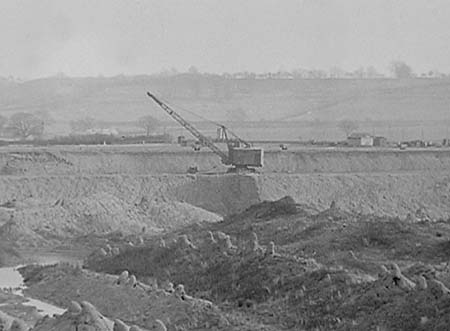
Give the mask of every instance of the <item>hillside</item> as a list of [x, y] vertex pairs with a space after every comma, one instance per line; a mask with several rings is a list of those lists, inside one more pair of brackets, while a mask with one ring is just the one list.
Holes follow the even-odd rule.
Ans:
[[227, 113], [243, 108], [249, 120], [295, 119], [295, 115], [304, 120], [324, 120], [348, 118], [359, 120], [449, 120], [448, 105], [450, 101], [450, 79], [412, 79], [404, 80], [382, 79], [361, 80], [355, 79], [227, 79], [220, 76], [208, 75], [180, 74], [172, 77], [142, 76], [120, 76], [108, 78], [83, 78], [53, 77], [23, 82], [3, 80], [0, 85], [0, 114], [8, 116], [16, 111], [48, 111], [57, 120], [69, 120], [87, 116], [110, 121], [127, 121], [149, 113], [162, 119], [167, 119], [145, 96], [146, 89], [154, 91], [174, 104], [179, 105], [211, 119], [221, 120], [228, 119]]

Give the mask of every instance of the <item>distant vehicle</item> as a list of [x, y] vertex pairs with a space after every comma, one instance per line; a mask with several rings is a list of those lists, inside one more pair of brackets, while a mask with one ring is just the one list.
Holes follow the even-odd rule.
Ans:
[[177, 139], [178, 144], [183, 147], [186, 147], [187, 145], [187, 141], [185, 137], [186, 136], [178, 136]]
[[198, 167], [196, 166], [190, 166], [187, 171], [187, 173], [191, 174], [195, 174], [198, 173]]
[[[201, 143], [196, 150], [200, 150], [201, 145], [207, 146], [209, 148], [220, 157], [223, 164], [230, 166], [229, 172], [234, 172], [249, 171], [254, 172], [256, 168], [263, 167], [263, 149], [252, 147], [251, 144], [243, 140], [223, 125], [218, 124], [228, 148], [228, 155], [215, 145], [212, 139], [204, 135], [166, 104], [160, 100], [154, 95], [147, 91], [147, 95], [152, 99], [165, 111], [192, 134]], [[233, 136], [233, 139], [230, 139], [229, 135]]]
[[201, 149], [201, 143], [198, 141], [196, 141], [192, 146], [193, 150], [196, 151], [200, 151]]

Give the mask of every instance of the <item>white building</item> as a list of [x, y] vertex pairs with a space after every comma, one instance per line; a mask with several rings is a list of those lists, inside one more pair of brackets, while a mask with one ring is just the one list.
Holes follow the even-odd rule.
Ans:
[[357, 147], [358, 146], [373, 146], [374, 142], [373, 138], [370, 134], [366, 133], [354, 133], [347, 137], [347, 143], [348, 145]]

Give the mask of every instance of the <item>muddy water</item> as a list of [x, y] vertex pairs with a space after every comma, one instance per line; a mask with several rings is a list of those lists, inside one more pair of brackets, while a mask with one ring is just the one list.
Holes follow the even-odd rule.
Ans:
[[5, 290], [12, 289], [12, 293], [24, 297], [27, 301], [22, 304], [28, 306], [35, 307], [39, 313], [43, 316], [48, 315], [50, 316], [63, 314], [65, 310], [47, 303], [31, 298], [24, 296], [23, 291], [25, 288], [22, 276], [17, 269], [19, 266], [17, 267], [12, 267], [0, 268], [0, 289]]
[[7, 267], [5, 268], [0, 268], [0, 289], [5, 289], [12, 288], [14, 289], [23, 287], [23, 279], [19, 272], [18, 272], [16, 268]]

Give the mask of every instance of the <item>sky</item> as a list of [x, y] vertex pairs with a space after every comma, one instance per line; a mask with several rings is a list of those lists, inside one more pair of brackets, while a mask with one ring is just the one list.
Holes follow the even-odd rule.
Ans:
[[244, 71], [261, 72], [297, 69], [329, 69], [333, 67], [354, 70], [362, 66], [373, 66], [384, 73], [393, 60], [405, 61], [418, 73], [434, 70], [450, 73], [450, 0], [205, 0], [0, 0], [0, 76], [12, 76], [24, 79], [30, 79], [63, 73], [70, 76], [127, 75], [154, 73], [173, 68], [183, 72], [193, 65], [203, 72], [219, 73]]

